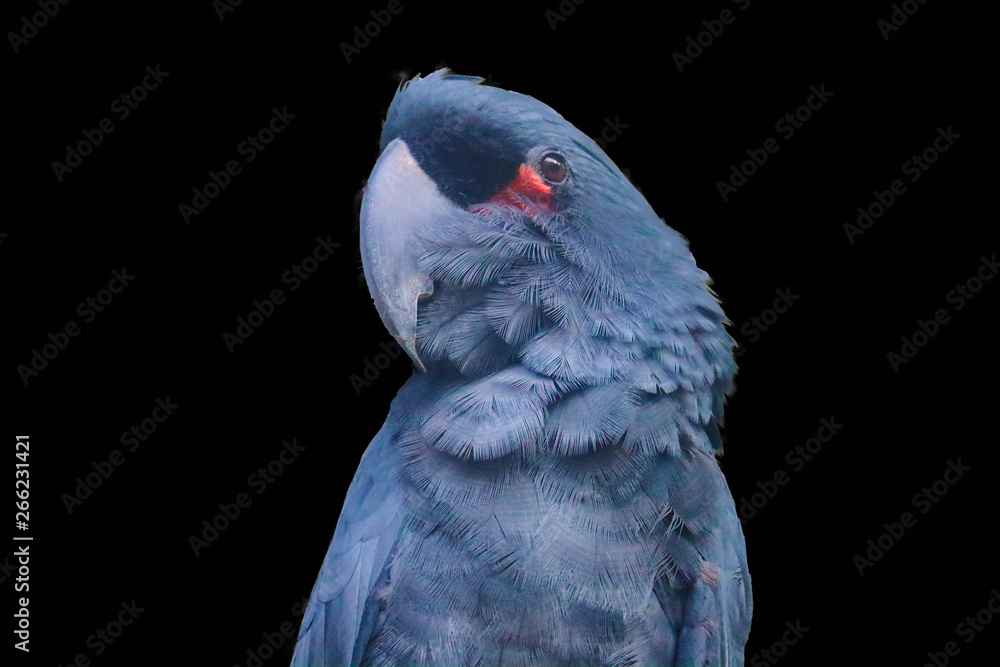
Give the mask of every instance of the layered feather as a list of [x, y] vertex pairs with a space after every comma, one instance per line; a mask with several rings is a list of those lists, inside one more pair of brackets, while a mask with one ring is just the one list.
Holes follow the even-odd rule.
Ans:
[[[300, 636], [299, 652], [323, 645], [322, 620], [344, 609], [340, 625], [359, 629], [350, 665], [741, 665], [752, 606], [743, 538], [731, 496], [717, 463], [724, 400], [736, 369], [722, 311], [682, 237], [665, 225], [596, 144], [536, 100], [436, 74], [404, 86], [390, 110], [383, 143], [420, 123], [487, 138], [481, 149], [502, 152], [528, 134], [535, 145], [556, 145], [569, 155], [576, 184], [572, 204], [550, 213], [474, 207], [420, 231], [417, 263], [434, 282], [434, 294], [419, 304], [416, 348], [428, 372], [411, 377], [394, 401], [387, 426], [393, 462], [384, 474], [380, 513], [401, 517], [381, 530], [370, 524], [353, 545], [344, 545], [340, 526]], [[460, 201], [476, 188], [474, 160], [447, 142], [431, 147], [442, 191]], [[372, 564], [362, 621], [355, 607], [365, 586], [351, 588], [356, 564]], [[352, 489], [340, 524], [355, 525], [357, 491]], [[363, 555], [371, 539], [394, 545], [386, 557]]]

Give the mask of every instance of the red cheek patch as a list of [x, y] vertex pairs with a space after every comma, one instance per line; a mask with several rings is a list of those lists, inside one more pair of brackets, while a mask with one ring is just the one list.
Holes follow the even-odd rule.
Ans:
[[521, 164], [516, 178], [504, 188], [490, 199], [488, 203], [474, 206], [470, 210], [474, 212], [486, 212], [497, 206], [516, 209], [533, 217], [538, 214], [536, 209], [547, 211], [552, 211], [552, 200], [551, 189], [533, 169], [525, 164]]

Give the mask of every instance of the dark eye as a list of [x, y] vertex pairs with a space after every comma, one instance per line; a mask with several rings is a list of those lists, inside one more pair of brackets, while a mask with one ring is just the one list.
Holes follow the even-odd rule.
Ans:
[[553, 151], [549, 151], [542, 155], [539, 162], [539, 171], [542, 177], [550, 183], [558, 185], [564, 182], [568, 175], [568, 169], [565, 157], [560, 153]]

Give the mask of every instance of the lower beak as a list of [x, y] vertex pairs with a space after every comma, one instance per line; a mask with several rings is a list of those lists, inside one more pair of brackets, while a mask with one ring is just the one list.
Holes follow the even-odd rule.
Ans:
[[417, 299], [433, 293], [433, 282], [418, 266], [419, 245], [417, 235], [423, 227], [448, 214], [455, 206], [439, 190], [414, 159], [404, 141], [398, 138], [389, 143], [378, 159], [365, 188], [360, 215], [360, 243], [365, 277], [375, 305], [386, 328], [410, 357], [419, 372], [427, 370], [416, 351]]

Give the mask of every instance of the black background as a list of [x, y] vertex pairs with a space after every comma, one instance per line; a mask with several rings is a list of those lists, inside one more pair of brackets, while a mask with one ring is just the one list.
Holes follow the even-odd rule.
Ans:
[[[885, 41], [877, 24], [894, 10], [886, 1], [859, 6], [750, 2], [745, 11], [724, 0], [651, 10], [592, 0], [551, 26], [556, 0], [532, 8], [408, 3], [348, 62], [342, 49], [385, 3], [332, 6], [247, 0], [220, 18], [212, 3], [69, 3], [15, 51], [6, 39], [8, 178], [0, 251], [4, 304], [4, 450], [12, 470], [14, 434], [31, 435], [31, 653], [14, 664], [68, 665], [82, 652], [95, 664], [246, 664], [266, 634], [294, 621], [293, 605], [310, 592], [356, 464], [411, 369], [405, 356], [394, 360], [366, 385], [357, 382], [389, 341], [361, 279], [357, 238], [358, 193], [377, 156], [379, 131], [399, 78], [444, 66], [540, 98], [593, 137], [613, 121], [622, 129], [606, 149], [669, 224], [687, 236], [700, 266], [710, 273], [743, 348], [736, 391], [727, 410], [725, 471], [738, 504], [781, 470], [790, 477], [745, 526], [756, 604], [746, 663], [800, 665], [921, 665], [952, 640], [961, 648], [953, 664], [980, 664], [997, 648], [998, 622], [965, 641], [955, 626], [984, 607], [1000, 577], [995, 566], [994, 394], [996, 284], [989, 282], [959, 311], [945, 296], [996, 252], [995, 212], [984, 204], [995, 176], [990, 124], [977, 120], [996, 75], [981, 66], [990, 18], [940, 2], [926, 3]], [[221, 336], [278, 287], [288, 299], [231, 354]], [[177, 208], [234, 158], [244, 170], [187, 225]], [[772, 136], [781, 148], [724, 203], [715, 184]], [[842, 226], [899, 177], [908, 190], [851, 244]], [[196, 557], [188, 541], [239, 494], [248, 491], [253, 503]], [[51, 166], [107, 116], [116, 128], [60, 183]], [[952, 317], [897, 373], [886, 358], [941, 307]], [[917, 522], [860, 577], [853, 559], [907, 510]], [[70, 514], [62, 498], [117, 448], [125, 462]], [[961, 136], [916, 183], [900, 172], [903, 163], [932, 144], [940, 126]], [[728, 7], [736, 17], [681, 73], [671, 56]], [[137, 450], [128, 453], [119, 438], [167, 397], [180, 406]], [[258, 496], [247, 480], [292, 438], [307, 449]], [[109, 105], [157, 65], [169, 74], [125, 120], [116, 118]], [[89, 324], [75, 310], [123, 267], [136, 278]], [[82, 331], [25, 385], [19, 370], [71, 319]], [[925, 515], [910, 500], [958, 459], [971, 468]], [[100, 656], [88, 638], [132, 599], [145, 610]], [[296, 116], [250, 164], [236, 147], [267, 124], [275, 106]], [[281, 276], [313, 251], [318, 235], [341, 245], [295, 292]], [[815, 435], [824, 417], [844, 426], [800, 471], [785, 462], [786, 453]], [[821, 85], [834, 94], [788, 139], [774, 127]], [[771, 306], [780, 288], [799, 298], [760, 336], [740, 333]], [[18, 32], [39, 6], [22, 0], [4, 6], [4, 32]], [[809, 629], [794, 645], [771, 647], [796, 620]], [[288, 664], [291, 641], [262, 664]], [[9, 600], [15, 575], [0, 573]]]

